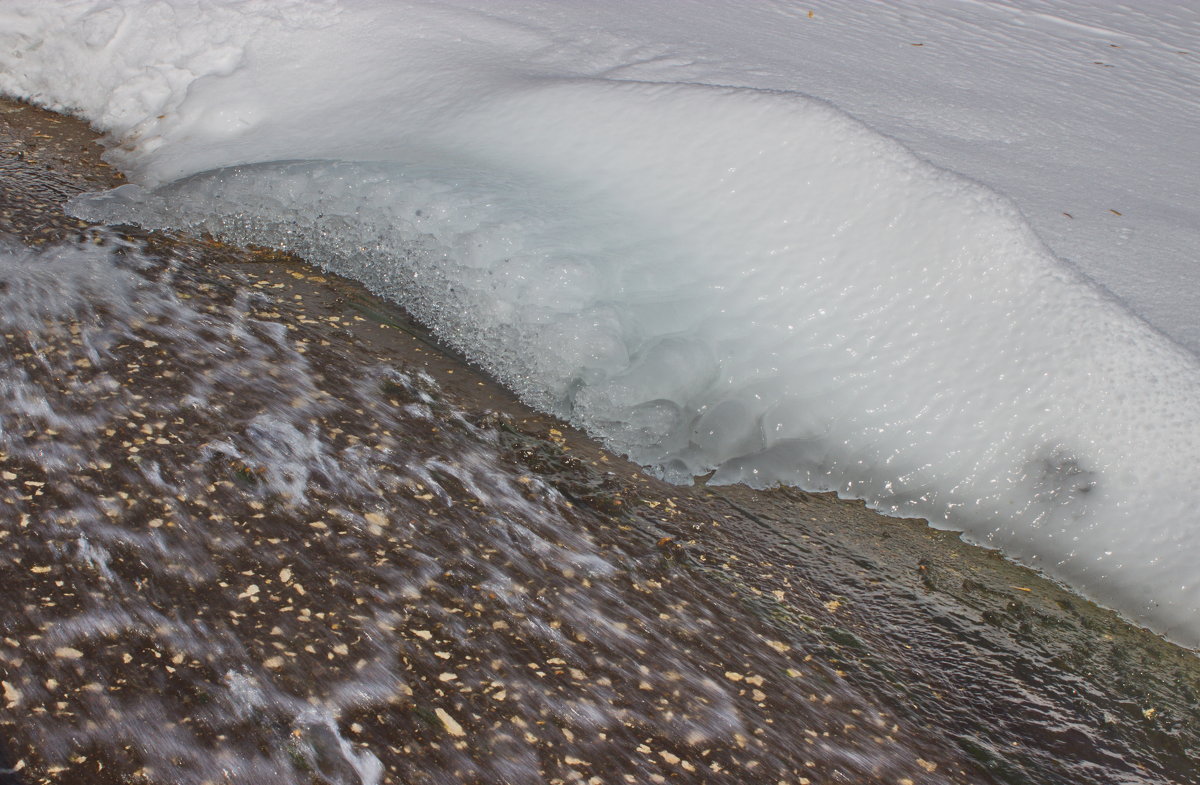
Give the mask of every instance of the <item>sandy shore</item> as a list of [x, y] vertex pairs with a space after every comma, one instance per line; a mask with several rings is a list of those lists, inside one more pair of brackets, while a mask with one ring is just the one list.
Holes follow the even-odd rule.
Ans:
[[[7, 391], [2, 404], [3, 604], [0, 619], [0, 714], [12, 776], [19, 782], [613, 782], [823, 783], [828, 782], [1200, 782], [1200, 660], [997, 555], [915, 521], [893, 520], [827, 494], [664, 485], [563, 424], [526, 409], [507, 392], [447, 352], [395, 307], [293, 258], [187, 238], [93, 229], [60, 212], [70, 194], [118, 184], [85, 125], [18, 104], [0, 102], [0, 233], [35, 248], [77, 243], [156, 261], [117, 269], [147, 303], [176, 316], [131, 316], [107, 304], [31, 331], [7, 331], [0, 352], [8, 378], [22, 378], [60, 409], [89, 414], [88, 425], [48, 426]], [[86, 456], [69, 465], [36, 460], [70, 443]], [[79, 347], [103, 332], [108, 349], [84, 357]], [[52, 255], [27, 255], [25, 264], [68, 269]], [[170, 323], [203, 325], [203, 341]], [[178, 403], [203, 388], [203, 407]], [[104, 559], [80, 555], [102, 544]]]

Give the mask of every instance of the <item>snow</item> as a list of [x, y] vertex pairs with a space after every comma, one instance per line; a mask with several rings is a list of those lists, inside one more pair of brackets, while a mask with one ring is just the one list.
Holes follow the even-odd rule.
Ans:
[[84, 217], [195, 229], [296, 250], [397, 300], [536, 406], [565, 416], [675, 481], [714, 469], [713, 482], [792, 483], [861, 498], [892, 515], [922, 516], [1029, 563], [1187, 646], [1200, 646], [1196, 469], [1200, 455], [1200, 289], [1194, 249], [1200, 247], [1200, 13], [1169, 2], [1097, 7], [1084, 2], [822, 3], [812, 8], [785, 2], [535, 3], [74, 2], [56, 6], [13, 0], [0, 7], [0, 90], [84, 115], [111, 134], [110, 157], [136, 184], [74, 204]]

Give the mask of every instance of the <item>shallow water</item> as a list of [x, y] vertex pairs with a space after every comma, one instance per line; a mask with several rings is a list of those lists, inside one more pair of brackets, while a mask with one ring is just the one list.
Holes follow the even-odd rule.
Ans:
[[[735, 709], [755, 734], [714, 739], [708, 749], [681, 749], [637, 726], [613, 735], [587, 776], [713, 780], [715, 759], [728, 781], [752, 782], [798, 766], [857, 781], [895, 781], [886, 757], [866, 753], [857, 769], [829, 750], [855, 751], [862, 725], [881, 711], [895, 723], [870, 743], [887, 745], [910, 769], [973, 782], [1196, 782], [1198, 661], [1024, 570], [916, 522], [880, 518], [853, 504], [794, 491], [664, 486], [550, 418], [536, 416], [468, 367], [441, 354], [407, 315], [354, 287], [277, 256], [152, 235], [131, 241], [83, 231], [84, 244], [37, 254], [14, 248], [5, 275], [19, 293], [0, 355], [27, 395], [4, 400], [0, 421], [41, 426], [39, 411], [119, 423], [155, 408], [176, 412], [166, 436], [114, 425], [74, 453], [103, 467], [38, 475], [39, 460], [72, 442], [34, 427], [6, 432], [32, 450], [25, 461], [0, 466], [5, 506], [28, 506], [31, 517], [0, 516], [6, 592], [0, 620], [0, 723], [24, 782], [113, 781], [156, 763], [151, 781], [181, 782], [180, 765], [222, 770], [218, 782], [271, 766], [316, 782], [369, 782], [382, 762], [385, 783], [397, 771], [455, 781], [443, 751], [465, 743], [472, 766], [508, 771], [520, 782], [581, 768], [575, 725], [539, 725], [549, 703], [615, 698], [611, 711], [668, 707], [650, 731], [665, 732], [675, 696], [695, 696], [699, 689], [643, 690], [641, 667], [672, 661], [737, 690]], [[525, 581], [536, 613], [487, 604], [453, 612], [475, 588], [439, 574], [419, 599], [378, 592], [378, 562], [359, 586], [367, 542], [409, 566], [413, 551], [456, 564], [496, 549], [477, 535], [490, 504], [479, 492], [517, 485], [546, 519], [522, 524], [560, 543], [556, 528], [583, 533], [615, 570], [606, 581], [570, 582], [536, 564], [500, 570]], [[56, 206], [71, 192], [108, 183], [112, 171], [79, 166], [92, 134], [63, 118], [0, 102], [0, 229], [38, 245], [82, 233]], [[458, 487], [473, 475], [455, 466], [435, 479], [453, 502], [443, 509], [408, 487], [393, 502], [374, 496], [359, 512], [397, 510], [402, 522], [432, 521], [400, 548], [383, 536], [325, 516], [343, 508], [327, 477], [378, 465], [423, 482], [440, 467], [407, 462], [457, 453], [484, 457], [484, 485]], [[471, 663], [462, 631], [492, 648], [500, 662], [547, 662], [531, 694], [478, 701], [441, 678], [447, 659], [413, 654], [398, 638]], [[609, 641], [596, 662], [589, 641], [568, 642], [581, 678], [525, 632], [526, 617], [537, 616], [536, 635], [579, 614], [559, 609], [572, 590], [608, 604], [609, 622], [634, 621], [627, 635], [657, 645], [631, 653]], [[337, 650], [342, 633], [383, 599], [389, 613], [417, 622], [412, 636], [382, 629], [394, 669], [359, 673], [360, 640]], [[74, 507], [112, 512], [108, 547], [66, 528], [54, 487], [73, 488]], [[181, 532], [159, 508], [196, 510], [160, 488], [196, 488], [205, 478], [201, 527]], [[469, 741], [525, 721], [508, 764]], [[323, 684], [396, 685], [395, 672], [415, 693], [388, 704], [377, 685], [353, 697]], [[401, 435], [390, 454], [347, 451], [356, 439], [378, 440], [378, 423]], [[169, 385], [180, 377], [220, 410], [188, 409]], [[145, 315], [205, 314], [199, 336]], [[476, 714], [448, 715], [468, 735], [457, 738], [437, 712], [450, 696]], [[133, 459], [154, 450], [164, 485], [152, 485]], [[321, 402], [307, 431], [292, 410], [307, 395]], [[215, 659], [175, 662], [180, 644], [205, 654]], [[386, 407], [352, 379], [380, 381]], [[85, 333], [101, 364], [78, 364]], [[304, 510], [279, 502], [287, 493], [304, 495]], [[191, 556], [186, 565], [156, 544], [165, 543]], [[49, 633], [81, 641], [50, 649]], [[98, 400], [78, 397], [106, 377]], [[310, 631], [280, 641], [273, 629]], [[769, 751], [756, 767], [756, 737]], [[252, 379], [220, 369], [248, 367]]]
[[[616, 781], [777, 782], [1189, 781], [1186, 700], [1163, 704], [1160, 680], [1194, 683], [1168, 658], [1143, 683], [1120, 662], [1098, 663], [1074, 635], [1099, 615], [1019, 595], [959, 565], [872, 556], [828, 515], [834, 501], [805, 496], [678, 495], [553, 429], [538, 437], [500, 416], [467, 411], [424, 372], [393, 365], [349, 337], [364, 316], [311, 309], [283, 282], [313, 275], [204, 272], [194, 246], [159, 255], [105, 233], [38, 253], [10, 248], [0, 258], [0, 433], [7, 602], [0, 647], [6, 710], [33, 751], [31, 774], [90, 781], [295, 783]], [[978, 609], [947, 599], [938, 587], [971, 579]], [[1157, 696], [1153, 705], [1128, 704], [1136, 694]]]
[[4, 254], [2, 270], [4, 505], [9, 601], [23, 612], [6, 620], [6, 692], [48, 761], [81, 759], [96, 781], [140, 774], [153, 781], [290, 783], [307, 773], [316, 781], [377, 783], [385, 773], [408, 782], [525, 782], [579, 771], [632, 772], [640, 782], [659, 773], [742, 769], [748, 755], [773, 776], [804, 769], [786, 739], [803, 727], [837, 733], [838, 744], [815, 748], [812, 774], [836, 770], [867, 776], [914, 774], [925, 745], [897, 739], [899, 720], [817, 666], [803, 665], [767, 646], [762, 626], [728, 619], [731, 607], [609, 524], [581, 523], [564, 496], [503, 454], [496, 425], [476, 425], [445, 404], [431, 378], [383, 367], [309, 365], [305, 341], [269, 318], [276, 305], [250, 288], [200, 280], [171, 283], [180, 273], [107, 236], [95, 244]]

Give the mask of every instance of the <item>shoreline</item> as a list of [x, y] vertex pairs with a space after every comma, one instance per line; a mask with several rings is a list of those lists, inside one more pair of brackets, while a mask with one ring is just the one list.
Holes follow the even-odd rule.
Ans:
[[[532, 501], [549, 504], [633, 578], [607, 587], [622, 600], [607, 610], [617, 620], [623, 602], [664, 651], [637, 655], [668, 664], [652, 671], [716, 678], [732, 711], [775, 741], [765, 746], [730, 733], [694, 745], [654, 726], [662, 709], [639, 708], [640, 692], [672, 704], [673, 681], [577, 664], [582, 680], [563, 665], [559, 692], [585, 697], [600, 680], [630, 687], [610, 694], [636, 717], [591, 747], [547, 726], [523, 749], [545, 781], [632, 776], [676, 781], [803, 782], [806, 769], [815, 783], [849, 765], [834, 753], [790, 750], [777, 745], [837, 716], [841, 734], [825, 729], [850, 750], [864, 744], [900, 750], [856, 776], [879, 782], [1057, 782], [1068, 776], [1148, 777], [1151, 782], [1194, 783], [1200, 739], [1200, 659], [992, 552], [913, 520], [885, 518], [856, 503], [794, 490], [664, 485], [553, 418], [533, 413], [476, 370], [447, 355], [397, 308], [374, 298], [357, 285], [273, 252], [246, 253], [217, 244], [131, 231], [126, 236], [181, 261], [168, 268], [191, 304], [248, 290], [263, 298], [245, 313], [257, 323], [283, 323], [319, 375], [348, 374], [369, 358], [436, 381], [416, 392], [382, 387], [390, 395], [433, 396], [435, 432], [484, 431], [493, 457], [524, 486], [548, 489]], [[32, 246], [94, 235], [83, 223], [63, 216], [57, 205], [74, 191], [118, 184], [98, 159], [84, 124], [7, 101], [0, 107], [4, 197], [0, 229]], [[31, 700], [29, 683], [83, 678], [77, 667], [28, 639], [46, 634], [16, 602], [5, 613], [0, 672], [15, 694], [1, 715], [28, 782], [53, 782], [58, 775], [114, 782], [148, 768], [87, 736], [102, 752], [45, 752], [51, 721], [23, 722], [33, 707], [89, 716], [88, 690]], [[337, 738], [353, 737], [359, 725], [364, 747], [383, 760], [382, 782], [403, 782], [417, 770], [486, 781], [488, 763], [454, 756], [464, 734], [481, 734], [501, 744], [491, 704], [461, 697], [450, 722], [430, 708], [445, 684], [465, 683], [469, 669], [442, 684], [414, 655], [402, 679], [411, 694], [385, 703], [399, 713], [373, 723], [349, 710], [334, 718]], [[225, 474], [254, 492], [228, 505], [263, 504], [275, 540], [298, 513], [259, 494], [256, 465]], [[675, 599], [708, 592], [703, 618], [712, 625], [699, 641], [693, 629], [668, 630]], [[30, 598], [63, 593], [15, 560], [4, 578]], [[483, 498], [464, 484], [444, 480], [451, 502], [436, 516], [455, 520]], [[550, 563], [528, 579], [569, 593], [578, 581], [574, 568]], [[317, 575], [335, 569], [359, 569], [331, 550], [301, 543]], [[46, 555], [46, 543], [8, 521], [13, 552]], [[893, 730], [857, 735], [864, 707], [888, 715]], [[749, 682], [793, 671], [809, 673], [819, 690], [782, 681], [769, 688]], [[347, 434], [362, 442], [373, 438], [369, 424], [339, 421], [331, 445]], [[303, 695], [302, 682], [323, 670], [280, 674], [288, 694]], [[83, 650], [103, 663], [111, 686], [132, 676], [101, 653]], [[197, 683], [223, 678], [199, 655]], [[483, 600], [490, 625], [516, 623]], [[403, 729], [427, 742], [418, 753], [399, 741]], [[173, 782], [172, 775], [151, 771], [133, 781]], [[338, 397], [338, 385], [317, 380], [320, 395]], [[748, 768], [746, 744], [768, 763]], [[30, 470], [0, 456], [15, 478]], [[259, 729], [261, 745], [288, 738]], [[281, 604], [260, 625], [279, 627]], [[532, 702], [522, 705], [526, 724], [537, 722]], [[195, 601], [194, 589], [177, 587], [179, 601]], [[466, 643], [447, 638], [446, 651], [455, 656]], [[811, 697], [830, 714], [799, 705]], [[97, 586], [79, 574], [71, 586]], [[707, 651], [703, 664], [683, 651]], [[266, 674], [272, 658], [254, 654]], [[336, 487], [322, 498], [339, 504]]]

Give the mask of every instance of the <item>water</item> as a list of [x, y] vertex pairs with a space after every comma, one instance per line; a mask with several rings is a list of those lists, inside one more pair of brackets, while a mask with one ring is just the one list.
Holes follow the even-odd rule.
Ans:
[[[760, 620], [731, 617], [735, 606], [606, 518], [576, 509], [560, 491], [519, 464], [500, 421], [473, 421], [451, 407], [428, 375], [358, 364], [363, 352], [339, 343], [342, 360], [321, 348], [329, 327], [285, 329], [274, 301], [224, 275], [195, 275], [184, 261], [151, 257], [116, 237], [100, 235], [93, 242], [36, 253], [6, 249], [0, 258], [4, 475], [7, 600], [24, 612], [6, 617], [2, 652], [6, 702], [23, 713], [21, 737], [39, 740], [39, 758], [93, 782], [124, 782], [131, 776], [186, 785], [217, 781], [266, 783], [525, 782], [588, 769], [650, 781], [661, 769], [746, 782], [744, 752], [771, 778], [804, 768], [790, 744], [804, 728], [837, 733], [838, 745], [812, 752], [811, 774], [834, 770], [871, 777], [922, 771], [913, 759], [948, 755], [945, 746], [913, 728], [911, 740], [898, 735], [905, 722], [816, 662], [808, 664]], [[620, 753], [640, 744], [654, 751], [632, 761]], [[963, 781], [953, 770], [930, 781]]]
[[599, 781], [764, 782], [1191, 782], [1196, 672], [1187, 653], [1136, 644], [1137, 634], [1028, 573], [904, 522], [883, 522], [807, 494], [673, 488], [648, 479], [551, 420], [505, 417], [439, 385], [431, 371], [469, 391], [480, 383], [463, 367], [437, 361], [418, 371], [425, 348], [376, 309], [375, 341], [359, 343], [369, 319], [344, 305], [356, 297], [295, 264], [231, 261], [230, 251], [199, 243], [141, 242], [102, 232], [37, 252], [8, 247], [0, 255], [0, 489], [7, 612], [0, 622], [0, 688], [18, 763], [36, 777], [95, 782], [331, 784]]

